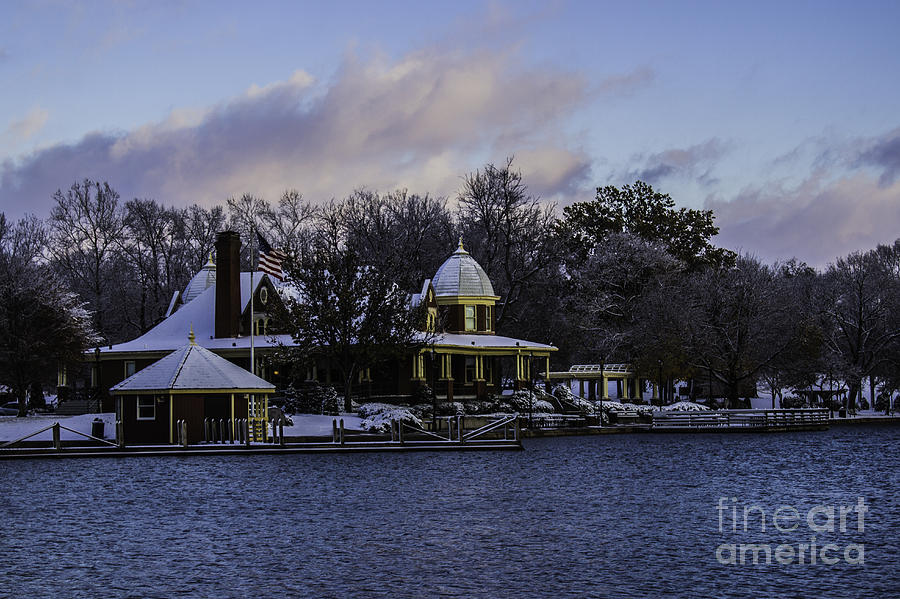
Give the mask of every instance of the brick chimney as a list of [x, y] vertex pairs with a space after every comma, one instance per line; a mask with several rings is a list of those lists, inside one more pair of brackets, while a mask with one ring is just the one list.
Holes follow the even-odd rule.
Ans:
[[216, 272], [215, 323], [215, 338], [238, 336], [240, 329], [240, 235], [232, 230], [219, 233], [215, 245], [217, 257]]

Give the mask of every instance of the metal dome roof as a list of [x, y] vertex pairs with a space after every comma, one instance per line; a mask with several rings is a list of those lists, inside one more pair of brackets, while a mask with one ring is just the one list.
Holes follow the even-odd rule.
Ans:
[[216, 283], [216, 267], [210, 255], [207, 263], [195, 274], [186, 287], [182, 299], [185, 304], [199, 296], [202, 292]]
[[459, 248], [439, 267], [432, 281], [436, 296], [495, 296], [492, 284], [488, 276], [478, 262], [464, 249], [460, 238]]

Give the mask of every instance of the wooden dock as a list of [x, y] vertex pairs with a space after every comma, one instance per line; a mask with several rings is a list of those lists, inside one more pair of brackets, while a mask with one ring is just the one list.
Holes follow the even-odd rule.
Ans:
[[[210, 434], [203, 443], [189, 444], [186, 436], [179, 435], [180, 444], [127, 445], [119, 440], [115, 442], [95, 437], [61, 426], [58, 422], [24, 437], [0, 446], [0, 460], [19, 459], [37, 459], [162, 456], [259, 455], [311, 453], [339, 453], [433, 451], [489, 451], [522, 449], [522, 436], [517, 414], [496, 420], [473, 430], [465, 430], [463, 417], [456, 418], [456, 426], [449, 422], [445, 433], [432, 432], [397, 421], [392, 421], [390, 433], [381, 435], [349, 432], [343, 429], [343, 420], [334, 420], [332, 437], [293, 439], [285, 438], [282, 427], [272, 426], [270, 435], [262, 442], [252, 441], [249, 436], [239, 437]], [[28, 441], [32, 437], [52, 429], [52, 442]], [[67, 430], [83, 438], [77, 441], [61, 441], [60, 430]]]
[[362, 441], [346, 442], [342, 445], [329, 442], [285, 444], [252, 444], [248, 447], [243, 445], [216, 444], [188, 446], [168, 445], [128, 446], [123, 448], [107, 446], [71, 446], [65, 445], [58, 449], [50, 448], [25, 447], [0, 450], [0, 460], [21, 459], [95, 458], [106, 457], [173, 457], [227, 455], [253, 455], [380, 452], [445, 451], [522, 450], [522, 444], [517, 441], [499, 439], [474, 441], [464, 443], [452, 442], [410, 441], [402, 443], [395, 441]]

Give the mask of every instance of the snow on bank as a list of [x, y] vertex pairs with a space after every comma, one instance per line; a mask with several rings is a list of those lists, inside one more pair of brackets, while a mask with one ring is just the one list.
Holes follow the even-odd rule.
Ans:
[[[14, 416], [8, 416], [0, 417], [0, 442], [6, 442], [16, 440], [58, 422], [63, 426], [85, 434], [90, 434], [93, 420], [99, 417], [104, 423], [104, 430], [105, 438], [110, 439], [115, 438], [115, 413], [102, 413], [73, 416], [33, 415], [21, 418]], [[85, 440], [82, 436], [63, 429], [59, 432], [61, 440]], [[52, 441], [52, 431], [48, 430], [28, 439], [32, 441]]]
[[[58, 422], [63, 426], [85, 434], [90, 434], [93, 420], [99, 417], [104, 423], [104, 432], [106, 440], [113, 440], [115, 436], [115, 413], [102, 413], [73, 416], [33, 415], [22, 418], [14, 416], [0, 416], [0, 443], [16, 440]], [[285, 436], [313, 436], [332, 437], [332, 419], [343, 419], [345, 430], [364, 430], [361, 425], [362, 419], [356, 415], [346, 414], [339, 416], [299, 414], [291, 417], [295, 424], [284, 427]], [[83, 436], [61, 429], [61, 440], [84, 440]], [[52, 441], [52, 431], [48, 430], [28, 440], [43, 441]]]
[[363, 419], [358, 416], [351, 414], [341, 414], [340, 416], [305, 414], [294, 414], [289, 417], [293, 421], [293, 425], [284, 427], [284, 432], [285, 436], [310, 436], [331, 437], [333, 430], [333, 421], [339, 422], [343, 418], [345, 430], [353, 430], [355, 431], [364, 430], [361, 424]]

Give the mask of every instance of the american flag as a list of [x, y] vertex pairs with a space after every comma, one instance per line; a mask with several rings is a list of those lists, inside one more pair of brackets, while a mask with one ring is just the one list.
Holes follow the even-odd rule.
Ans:
[[280, 281], [283, 280], [283, 275], [281, 265], [286, 256], [284, 253], [279, 250], [272, 248], [268, 242], [257, 232], [257, 239], [259, 251], [258, 270], [266, 273]]

